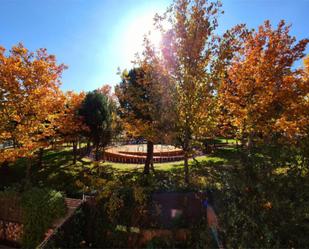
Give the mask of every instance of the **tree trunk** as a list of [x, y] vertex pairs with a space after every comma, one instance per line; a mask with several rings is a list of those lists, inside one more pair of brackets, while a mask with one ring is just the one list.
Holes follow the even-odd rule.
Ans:
[[189, 184], [189, 172], [188, 157], [188, 153], [186, 150], [184, 153], [184, 167], [185, 179], [184, 179], [186, 184]]
[[185, 134], [183, 146], [184, 156], [184, 178], [185, 184], [189, 185], [189, 167], [188, 163], [189, 153], [189, 146], [190, 138], [188, 130], [187, 130], [186, 134]]
[[192, 157], [192, 158], [198, 167], [200, 165], [198, 160], [196, 158], [194, 154]]
[[103, 147], [102, 152], [102, 157], [104, 163], [105, 161], [105, 147]]
[[155, 172], [153, 161], [150, 163], [150, 167], [153, 172], [154, 174]]
[[26, 181], [26, 189], [30, 188], [31, 184], [31, 174], [32, 162], [32, 158], [28, 158], [26, 170], [25, 183]]
[[249, 151], [253, 148], [254, 144], [253, 139], [254, 135], [253, 132], [250, 132], [248, 138], [248, 140], [246, 146]]
[[152, 141], [147, 141], [147, 153], [144, 169], [144, 174], [146, 174], [146, 175], [150, 173], [150, 166], [153, 161], [153, 155], [154, 145]]
[[89, 155], [91, 151], [90, 150], [90, 141], [87, 141], [87, 155]]
[[96, 145], [95, 152], [95, 161], [99, 161], [100, 157], [99, 154], [99, 147], [100, 146]]
[[73, 141], [73, 163], [75, 166], [77, 159], [77, 142], [75, 141]]
[[41, 167], [43, 166], [43, 158], [44, 148], [40, 148], [38, 154], [38, 166]]

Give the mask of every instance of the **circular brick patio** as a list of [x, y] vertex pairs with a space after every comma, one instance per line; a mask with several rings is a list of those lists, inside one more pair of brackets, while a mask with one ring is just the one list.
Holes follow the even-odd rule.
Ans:
[[[139, 144], [137, 145], [128, 145], [116, 146], [108, 148], [105, 153], [105, 159], [108, 161], [122, 163], [130, 163], [141, 164], [145, 163], [147, 152], [147, 144]], [[153, 159], [154, 163], [158, 163], [169, 162], [179, 161], [183, 160], [183, 152], [182, 150], [171, 145], [162, 145], [158, 144], [154, 146], [154, 155]]]

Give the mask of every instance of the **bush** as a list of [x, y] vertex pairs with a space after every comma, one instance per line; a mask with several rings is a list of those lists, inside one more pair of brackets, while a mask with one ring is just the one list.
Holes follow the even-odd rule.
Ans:
[[45, 248], [80, 248], [84, 244], [86, 243], [85, 238], [86, 219], [84, 210], [84, 206], [82, 206], [74, 212], [74, 213], [70, 218], [70, 219], [65, 222], [58, 230], [54, 232], [53, 236], [49, 239], [42, 249]]
[[223, 191], [226, 205], [221, 214], [221, 218], [223, 222], [226, 235], [226, 247], [237, 248], [257, 247], [296, 248], [304, 248], [308, 244], [309, 232], [309, 178], [307, 167], [302, 167], [302, 161], [299, 160], [300, 156], [292, 147], [288, 148], [282, 146], [267, 147], [260, 148], [249, 154], [245, 154], [243, 158], [247, 159], [243, 162], [239, 170], [226, 176], [223, 182]]
[[53, 190], [36, 188], [32, 188], [22, 194], [22, 199], [21, 203], [23, 211], [23, 218], [24, 230], [22, 244], [24, 248], [33, 248], [37, 246], [42, 240], [47, 229], [51, 226], [53, 221], [58, 218], [62, 217], [66, 212], [66, 207], [65, 203], [64, 198], [61, 193]]

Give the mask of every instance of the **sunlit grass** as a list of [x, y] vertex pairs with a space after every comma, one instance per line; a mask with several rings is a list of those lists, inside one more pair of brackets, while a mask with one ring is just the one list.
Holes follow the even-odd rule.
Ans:
[[218, 139], [220, 142], [221, 143], [234, 144], [234, 146], [237, 142], [237, 139], [230, 139], [222, 138], [218, 138]]
[[[99, 164], [103, 167], [107, 165], [113, 168], [121, 171], [136, 170], [143, 170], [144, 166], [144, 164], [128, 164], [122, 163], [108, 162], [107, 162]], [[177, 161], [175, 162], [159, 163], [155, 163], [154, 166], [155, 170], [169, 171], [176, 168], [180, 169], [184, 167], [184, 165], [183, 161]], [[202, 162], [204, 161], [208, 162], [210, 161], [214, 163], [224, 163], [228, 162], [224, 159], [216, 156], [212, 156], [207, 155], [203, 156], [200, 156], [195, 158], [198, 162]], [[193, 159], [189, 159], [189, 164], [191, 164], [195, 163]], [[85, 159], [89, 161], [91, 160], [87, 159]]]
[[[75, 183], [82, 179], [86, 172], [96, 172], [98, 167], [112, 175], [139, 174], [143, 172], [144, 164], [128, 164], [109, 162], [93, 162], [89, 157], [78, 158], [76, 164], [73, 164], [72, 147], [65, 147], [58, 150], [48, 150], [44, 151], [42, 167], [38, 167], [36, 159], [31, 161], [32, 169], [31, 178], [33, 185], [45, 186], [63, 191], [70, 196], [74, 196], [83, 191]], [[204, 173], [207, 167], [215, 167], [235, 163], [237, 149], [231, 147], [217, 149], [213, 154], [197, 157], [189, 160], [189, 165], [190, 169], [196, 172], [196, 181], [205, 182], [209, 183], [209, 179], [204, 179]], [[1, 173], [0, 178], [0, 190], [6, 186], [12, 186], [18, 184], [22, 184], [25, 178], [26, 166], [29, 161], [25, 159], [21, 159], [9, 165], [9, 171], [5, 176]], [[177, 162], [157, 163], [154, 164], [155, 173], [162, 176], [161, 173], [166, 176], [170, 176], [176, 181], [183, 181], [183, 170], [184, 164], [182, 160]]]

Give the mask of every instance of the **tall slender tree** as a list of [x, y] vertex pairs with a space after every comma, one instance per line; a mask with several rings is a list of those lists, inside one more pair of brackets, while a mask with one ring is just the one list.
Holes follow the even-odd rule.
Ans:
[[[219, 14], [221, 5], [219, 1], [210, 2], [203, 0], [189, 1], [191, 0], [177, 0], [173, 4], [163, 16], [156, 15], [156, 25], [162, 31], [163, 41], [159, 53], [162, 63], [166, 69], [170, 79], [174, 84], [176, 91], [175, 97], [177, 121], [178, 137], [185, 154], [184, 160], [185, 176], [185, 182], [189, 183], [189, 174], [188, 159], [190, 155], [192, 147], [192, 140], [198, 139], [200, 135], [210, 134], [215, 125], [216, 101], [216, 87], [210, 67], [212, 63], [212, 59], [217, 55], [218, 45], [218, 41], [215, 32], [218, 25], [217, 19]], [[164, 26], [164, 21], [169, 24]]]

